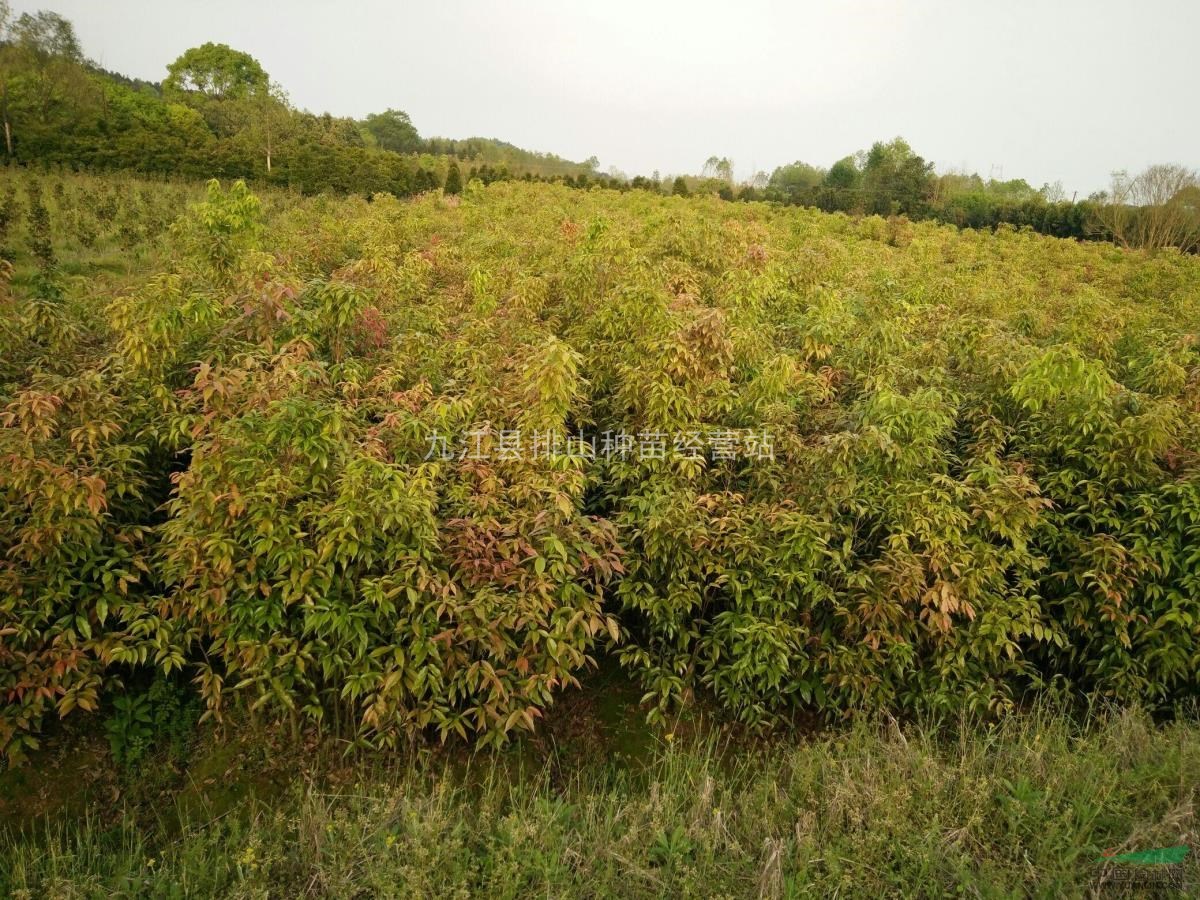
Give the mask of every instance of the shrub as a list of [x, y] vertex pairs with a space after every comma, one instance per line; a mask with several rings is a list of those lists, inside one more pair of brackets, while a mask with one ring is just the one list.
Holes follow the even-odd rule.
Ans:
[[[92, 707], [135, 666], [187, 671], [214, 716], [235, 707], [322, 722], [372, 744], [423, 731], [493, 740], [534, 725], [546, 706], [612, 643], [659, 718], [700, 690], [747, 723], [769, 723], [801, 707], [835, 718], [864, 708], [1010, 710], [1030, 691], [1073, 689], [1166, 708], [1200, 688], [1200, 346], [1197, 259], [1057, 241], [1006, 228], [986, 235], [896, 218], [861, 219], [755, 204], [471, 179], [460, 197], [303, 198], [215, 185], [159, 238], [150, 231], [196, 192], [122, 183], [65, 181], [53, 223], [71, 222], [79, 207], [136, 246], [123, 290], [34, 270], [31, 253], [16, 253], [0, 338], [0, 691], [0, 742], [18, 756], [49, 712]], [[619, 435], [639, 443], [609, 453]]]

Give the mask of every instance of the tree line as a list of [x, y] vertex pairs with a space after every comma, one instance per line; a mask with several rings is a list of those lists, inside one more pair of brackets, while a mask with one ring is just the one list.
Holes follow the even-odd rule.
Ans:
[[874, 143], [870, 149], [842, 158], [826, 169], [800, 161], [777, 167], [769, 176], [763, 171], [740, 185], [734, 181], [732, 160], [710, 156], [698, 177], [676, 176], [669, 189], [675, 194], [712, 193], [727, 199], [760, 200], [858, 215], [905, 216], [914, 220], [933, 219], [961, 227], [993, 229], [1006, 225], [1064, 238], [1112, 241], [1126, 247], [1156, 248], [1171, 247], [1194, 253], [1200, 243], [1200, 180], [1195, 172], [1179, 165], [1153, 165], [1134, 177], [1125, 172], [1114, 173], [1111, 188], [1081, 200], [1067, 199], [1060, 184], [1048, 184], [1036, 189], [1023, 179], [1002, 180], [961, 173], [936, 173], [933, 164], [918, 154], [900, 137]]
[[45, 11], [14, 16], [7, 3], [0, 3], [0, 108], [5, 162], [98, 171], [119, 170], [194, 178], [246, 178], [312, 193], [329, 191], [407, 195], [479, 177], [483, 182], [522, 175], [553, 180], [595, 173], [596, 159], [578, 163], [550, 154], [530, 152], [501, 141], [477, 137], [459, 141], [421, 137], [406, 113], [391, 108], [359, 120], [295, 109], [284, 90], [252, 56], [221, 44], [209, 43], [190, 49], [169, 65], [161, 84], [133, 79], [100, 68], [85, 57], [72, 23], [56, 13]]
[[5, 162], [101, 171], [116, 170], [191, 178], [249, 179], [314, 194], [324, 191], [405, 196], [439, 188], [454, 194], [474, 177], [485, 183], [515, 178], [686, 195], [713, 194], [727, 200], [757, 200], [857, 214], [933, 219], [968, 228], [1026, 227], [1057, 237], [1108, 240], [1130, 247], [1176, 247], [1193, 253], [1200, 244], [1200, 185], [1196, 173], [1179, 166], [1155, 166], [1138, 176], [1115, 175], [1112, 190], [1069, 202], [1058, 185], [1035, 189], [1023, 180], [998, 181], [965, 174], [940, 174], [903, 139], [876, 142], [869, 150], [840, 159], [826, 169], [797, 161], [737, 184], [729, 158], [709, 157], [698, 176], [651, 177], [599, 172], [595, 156], [579, 163], [489, 138], [423, 138], [406, 112], [392, 108], [357, 119], [298, 110], [255, 58], [223, 44], [209, 43], [188, 50], [168, 66], [161, 84], [133, 79], [100, 68], [86, 58], [71, 22], [48, 10], [14, 17], [6, 1], [0, 0], [0, 117]]

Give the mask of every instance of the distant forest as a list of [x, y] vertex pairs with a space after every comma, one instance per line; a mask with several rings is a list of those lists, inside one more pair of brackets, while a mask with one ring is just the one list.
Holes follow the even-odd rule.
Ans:
[[7, 3], [0, 2], [0, 113], [5, 163], [97, 171], [116, 170], [197, 179], [245, 179], [301, 191], [407, 195], [438, 189], [455, 194], [475, 177], [484, 183], [515, 178], [561, 182], [576, 187], [608, 187], [810, 206], [831, 212], [933, 219], [968, 228], [1024, 227], [1058, 237], [1110, 240], [1130, 247], [1174, 247], [1194, 253], [1200, 243], [1200, 190], [1195, 173], [1177, 165], [1154, 166], [1137, 176], [1115, 175], [1112, 190], [1083, 199], [1067, 198], [1059, 184], [1034, 188], [1022, 179], [999, 181], [965, 173], [940, 173], [901, 138], [879, 143], [824, 168], [798, 161], [738, 183], [730, 159], [710, 156], [699, 175], [649, 176], [600, 171], [596, 157], [580, 162], [523, 149], [498, 139], [423, 137], [405, 111], [389, 109], [358, 119], [298, 110], [255, 58], [222, 44], [208, 43], [187, 51], [168, 66], [162, 82], [148, 82], [105, 70], [86, 58], [71, 22], [49, 10], [13, 17]]

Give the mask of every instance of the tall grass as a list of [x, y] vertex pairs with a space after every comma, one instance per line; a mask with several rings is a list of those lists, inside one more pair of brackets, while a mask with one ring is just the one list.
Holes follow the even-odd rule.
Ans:
[[1195, 848], [1200, 842], [1200, 726], [1182, 721], [1159, 726], [1137, 712], [1109, 712], [1078, 722], [1046, 710], [1010, 717], [997, 726], [964, 722], [954, 727], [860, 724], [800, 742], [779, 741], [732, 753], [715, 737], [665, 743], [644, 771], [599, 759], [567, 775], [555, 764], [520, 773], [501, 756], [480, 754], [468, 766], [397, 764], [335, 789], [305, 778], [268, 806], [248, 807], [166, 839], [126, 821], [113, 829], [88, 820], [74, 826], [49, 825], [40, 836], [4, 840], [0, 893], [16, 897], [150, 896], [155, 897], [531, 897], [780, 897], [1107, 896], [1117, 865], [1098, 861], [1106, 847], [1124, 851], [1188, 843], [1190, 876], [1196, 886]]

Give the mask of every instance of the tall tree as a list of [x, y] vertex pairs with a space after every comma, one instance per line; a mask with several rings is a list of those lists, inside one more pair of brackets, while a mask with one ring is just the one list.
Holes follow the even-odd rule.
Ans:
[[1177, 247], [1185, 251], [1200, 247], [1200, 220], [1197, 216], [1197, 202], [1200, 197], [1200, 176], [1194, 171], [1178, 165], [1159, 164], [1151, 166], [1137, 176], [1130, 176], [1124, 171], [1114, 173], [1110, 193], [1097, 212], [1100, 223], [1116, 242], [1124, 246], [1151, 249]]
[[839, 190], [852, 190], [859, 187], [862, 175], [857, 159], [852, 155], [837, 161], [830, 168], [824, 180], [825, 186]]
[[380, 148], [400, 153], [409, 153], [419, 151], [421, 144], [420, 137], [408, 114], [400, 110], [389, 109], [383, 112], [370, 114], [363, 122], [363, 128], [374, 144]]
[[728, 158], [714, 156], [707, 159], [702, 170], [701, 177], [707, 179], [715, 179], [732, 185], [733, 179], [733, 162]]
[[54, 12], [44, 11], [23, 14], [12, 22], [10, 8], [6, 3], [0, 11], [3, 22], [3, 61], [0, 66], [3, 70], [0, 98], [3, 114], [7, 151], [12, 154], [12, 121], [10, 87], [10, 77], [20, 74], [27, 102], [32, 105], [35, 118], [44, 126], [49, 125], [55, 107], [64, 103], [80, 107], [93, 87], [82, 65], [84, 61], [81, 46], [71, 22]]
[[8, 0], [0, 0], [0, 118], [2, 118], [6, 152], [8, 158], [13, 155], [12, 131], [9, 92], [9, 80], [18, 68], [18, 49], [14, 41], [12, 31], [11, 6]]
[[898, 137], [890, 142], [876, 142], [868, 153], [863, 170], [863, 185], [867, 192], [871, 211], [879, 213], [902, 212], [918, 215], [924, 211], [933, 190], [933, 165], [915, 153], [907, 142]]
[[248, 54], [235, 50], [227, 45], [209, 42], [186, 51], [168, 66], [168, 75], [162, 84], [164, 96], [170, 99], [183, 99], [199, 97], [209, 100], [244, 100], [254, 95], [268, 92], [270, 87], [269, 77], [259, 62]]
[[77, 63], [82, 62], [83, 58], [81, 46], [72, 23], [57, 13], [46, 11], [40, 11], [32, 14], [26, 13], [21, 15], [13, 25], [13, 37], [29, 51], [46, 59], [60, 59]]
[[801, 161], [797, 161], [787, 165], [778, 167], [772, 173], [768, 182], [769, 186], [783, 192], [789, 196], [794, 196], [818, 187], [822, 184], [826, 175], [824, 171]]
[[446, 194], [460, 194], [463, 188], [461, 174], [457, 164], [453, 159], [449, 165], [445, 182], [443, 189]]
[[277, 148], [293, 130], [294, 114], [290, 108], [286, 94], [279, 85], [271, 83], [266, 90], [253, 93], [241, 100], [235, 101], [243, 123], [243, 134], [254, 144], [257, 151], [264, 156], [267, 175], [272, 174], [273, 160]]

